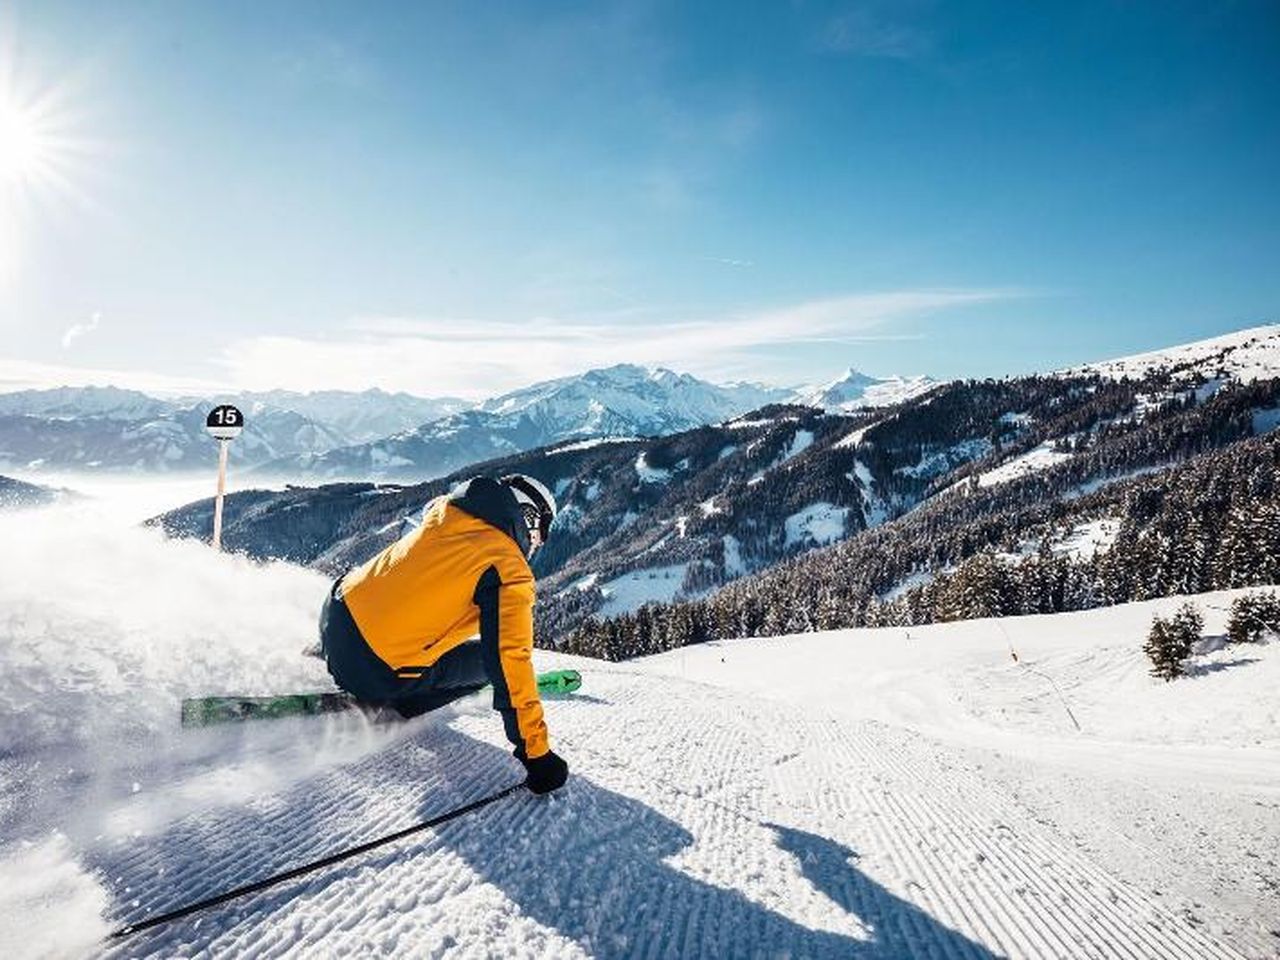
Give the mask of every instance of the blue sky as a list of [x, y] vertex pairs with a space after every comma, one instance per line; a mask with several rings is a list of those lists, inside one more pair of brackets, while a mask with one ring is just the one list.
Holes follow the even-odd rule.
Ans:
[[820, 381], [851, 365], [875, 373], [984, 376], [1051, 368], [1198, 338], [1280, 318], [1280, 7], [1273, 2], [1000, 2], [554, 3], [0, 2], [0, 102], [38, 131], [38, 161], [0, 185], [1, 385], [98, 379], [139, 386], [368, 387], [484, 397], [544, 377], [620, 361], [660, 364], [714, 378]]

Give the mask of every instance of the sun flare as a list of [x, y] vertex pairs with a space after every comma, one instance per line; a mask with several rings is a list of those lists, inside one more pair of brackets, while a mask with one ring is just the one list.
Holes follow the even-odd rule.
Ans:
[[13, 52], [0, 43], [0, 293], [6, 292], [20, 273], [25, 235], [36, 217], [92, 206], [82, 188], [87, 159], [94, 146], [76, 131], [76, 115], [71, 109], [73, 90], [66, 80], [50, 84], [18, 76]]
[[50, 162], [51, 146], [43, 130], [40, 116], [34, 111], [0, 99], [0, 182], [19, 184], [37, 179]]

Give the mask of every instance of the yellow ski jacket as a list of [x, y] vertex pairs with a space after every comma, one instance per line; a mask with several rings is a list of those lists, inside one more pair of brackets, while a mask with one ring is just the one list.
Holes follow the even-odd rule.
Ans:
[[494, 707], [501, 713], [508, 738], [516, 747], [516, 756], [533, 759], [549, 752], [548, 737], [532, 663], [535, 581], [527, 560], [528, 531], [512, 491], [491, 478], [477, 477], [451, 495], [438, 498], [425, 508], [423, 524], [342, 578], [342, 596], [369, 648], [403, 680], [418, 678], [448, 651], [479, 634], [487, 672], [494, 689]]

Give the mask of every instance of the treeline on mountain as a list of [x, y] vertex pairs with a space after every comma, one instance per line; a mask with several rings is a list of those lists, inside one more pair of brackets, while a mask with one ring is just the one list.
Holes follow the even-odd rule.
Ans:
[[[818, 501], [845, 510], [845, 536], [863, 531], [872, 503], [892, 518], [965, 479], [974, 482], [983, 471], [1048, 441], [1077, 455], [1054, 474], [1032, 478], [1028, 487], [1008, 488], [972, 506], [977, 513], [1000, 507], [1002, 503], [1041, 500], [1096, 479], [1174, 463], [1252, 434], [1252, 411], [1277, 404], [1278, 382], [1225, 388], [1201, 403], [1194, 389], [1174, 388], [1164, 376], [1137, 381], [1111, 381], [1096, 377], [1066, 379], [1043, 377], [952, 383], [890, 411], [871, 411], [857, 417], [807, 416], [792, 422], [779, 419], [748, 457], [744, 451], [670, 489], [647, 515], [570, 558], [552, 580], [542, 615], [547, 628], [559, 634], [575, 625], [574, 616], [557, 608], [565, 586], [593, 575], [601, 582], [631, 570], [687, 563], [683, 593], [693, 594], [720, 586], [743, 572], [754, 572], [814, 547], [812, 543], [786, 541], [786, 518]], [[813, 447], [804, 455], [757, 478], [801, 428], [814, 433]], [[853, 479], [855, 462], [873, 479], [869, 490]], [[737, 568], [726, 558], [726, 537], [733, 538]], [[865, 428], [857, 445], [841, 442], [858, 427]], [[682, 518], [683, 535], [672, 536], [675, 519]], [[941, 474], [920, 466], [940, 463]], [[588, 608], [575, 596], [574, 612]], [[701, 509], [713, 497], [712, 511]]]
[[[564, 636], [559, 648], [615, 661], [708, 640], [862, 626], [904, 626], [968, 618], [1069, 611], [1179, 593], [1273, 583], [1280, 579], [1280, 437], [1272, 435], [1240, 442], [1161, 473], [1124, 479], [1083, 495], [1027, 502], [1026, 491], [1062, 483], [1048, 475], [967, 493], [955, 491], [898, 521], [836, 546], [788, 561], [761, 575], [737, 581], [701, 600], [647, 605], [635, 613], [605, 620], [589, 619]], [[1076, 525], [1106, 516], [1120, 522], [1113, 545], [1084, 559], [1054, 552], [1053, 544]], [[891, 588], [915, 574], [928, 581], [889, 597]]]
[[[709, 584], [728, 580], [722, 558], [722, 537], [734, 536], [749, 570], [768, 565], [787, 553], [780, 539], [784, 519], [820, 499], [848, 508], [853, 530], [860, 529], [863, 498], [858, 486], [846, 475], [853, 469], [853, 451], [834, 446], [861, 418], [826, 415], [812, 408], [771, 406], [745, 418], [750, 426], [710, 427], [653, 442], [657, 448], [646, 448], [645, 465], [673, 471], [666, 482], [643, 482], [633, 470], [610, 477], [606, 492], [596, 501], [592, 512], [612, 519], [613, 525], [595, 541], [579, 536], [576, 512], [557, 526], [554, 540], [562, 538], [576, 549], [551, 571], [559, 573], [548, 585], [553, 592], [560, 584], [592, 574], [604, 579], [643, 567], [690, 563], [690, 571], [705, 569]], [[571, 511], [575, 506], [577, 485], [569, 489]], [[808, 443], [795, 457], [791, 453]]]

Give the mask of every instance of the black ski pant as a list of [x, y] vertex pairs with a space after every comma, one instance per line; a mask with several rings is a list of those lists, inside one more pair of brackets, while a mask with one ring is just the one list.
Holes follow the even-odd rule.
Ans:
[[489, 682], [479, 640], [468, 641], [449, 651], [417, 677], [401, 677], [369, 648], [340, 593], [338, 579], [325, 602], [320, 617], [320, 641], [328, 669], [338, 686], [370, 706], [387, 707], [408, 718], [433, 710], [473, 693]]

